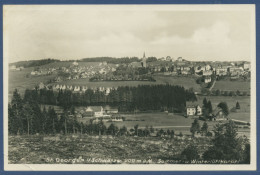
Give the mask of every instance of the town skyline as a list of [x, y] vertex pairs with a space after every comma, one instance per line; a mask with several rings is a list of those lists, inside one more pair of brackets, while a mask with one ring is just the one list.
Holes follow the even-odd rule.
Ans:
[[[113, 58], [117, 59], [126, 58], [139, 58], [137, 59], [142, 60], [142, 56], [129, 56], [119, 57], [101, 56], [99, 57], [89, 57], [70, 59], [64, 59], [48, 58], [30, 59], [25, 59], [17, 61], [9, 61], [9, 64], [13, 64], [18, 62], [29, 61], [38, 61], [42, 60], [51, 59], [62, 61], [82, 61], [84, 59], [102, 58]], [[191, 60], [187, 58], [184, 58], [180, 56], [172, 57], [169, 55], [160, 57], [150, 56], [146, 56], [146, 58], [149, 58], [154, 57], [158, 59], [156, 60], [162, 60], [160, 59], [165, 58], [169, 56], [176, 61], [180, 58], [184, 59], [185, 61], [192, 62], [251, 62], [251, 59], [247, 59], [235, 60], [217, 60]]]

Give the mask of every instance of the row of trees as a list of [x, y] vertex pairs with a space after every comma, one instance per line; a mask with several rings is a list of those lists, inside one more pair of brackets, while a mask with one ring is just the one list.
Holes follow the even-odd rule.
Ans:
[[192, 134], [193, 137], [195, 134], [196, 133], [201, 133], [201, 134], [206, 136], [210, 136], [213, 134], [209, 133], [208, 129], [208, 125], [207, 122], [204, 122], [202, 127], [201, 128], [198, 120], [199, 119], [195, 119], [193, 123], [192, 124], [191, 129], [190, 127], [190, 131]]
[[[39, 105], [35, 99], [22, 99], [17, 90], [15, 90], [13, 94], [13, 99], [9, 105], [8, 112], [9, 112], [8, 125], [9, 134], [27, 134], [29, 135], [38, 133], [43, 134], [48, 134], [65, 133], [63, 134], [73, 133], [95, 135], [110, 135], [119, 136], [128, 135], [144, 137], [149, 136], [156, 131], [152, 127], [146, 127], [142, 129], [137, 125], [129, 130], [124, 126], [120, 128], [112, 123], [107, 127], [102, 121], [96, 122], [92, 120], [87, 124], [77, 121], [73, 114], [75, 109], [73, 107], [66, 111], [60, 116], [58, 116], [53, 108], [45, 109], [44, 107], [42, 111]], [[243, 139], [237, 136], [237, 126], [231, 121], [223, 125], [217, 124], [214, 129], [214, 136], [208, 149], [203, 154], [202, 160], [237, 160], [243, 163], [250, 163], [250, 146], [247, 139]], [[186, 147], [182, 153], [183, 157], [188, 160], [199, 159], [199, 152], [196, 145]], [[194, 120], [191, 127], [191, 131], [193, 135], [198, 131], [207, 135], [208, 131], [208, 126], [206, 121], [200, 129], [198, 120]], [[158, 137], [165, 137], [174, 138], [174, 130], [163, 131], [162, 129], [156, 132]]]
[[11, 65], [16, 65], [16, 67], [21, 67], [21, 66], [25, 68], [29, 67], [33, 67], [40, 66], [48, 64], [55, 62], [59, 62], [60, 60], [48, 58], [46, 59], [38, 60], [22, 61], [10, 64]]
[[230, 97], [235, 96], [250, 96], [250, 92], [244, 91], [238, 91], [240, 90], [235, 91], [231, 91], [219, 90], [220, 89], [210, 91], [209, 89], [205, 88], [202, 87], [201, 89], [201, 93], [205, 95], [220, 96], [232, 96]]
[[242, 91], [242, 92], [238, 90], [236, 91], [222, 91], [218, 89], [216, 90], [212, 90], [211, 95], [218, 96], [246, 96], [249, 94], [245, 91]]
[[57, 94], [51, 90], [43, 89], [26, 90], [24, 98], [26, 100], [31, 99], [35, 99], [39, 104], [57, 105], [61, 106], [65, 109], [68, 109], [72, 106], [84, 106], [103, 105], [107, 105], [114, 106], [118, 107], [119, 111], [132, 111], [139, 110], [143, 111], [148, 110], [172, 110], [182, 112], [185, 110], [186, 101], [196, 101], [197, 99], [193, 91], [191, 90], [186, 90], [182, 87], [178, 86], [166, 85], [140, 85], [136, 87], [119, 87], [116, 89], [112, 89], [108, 95], [103, 92], [98, 90], [94, 91], [92, 89], [88, 89], [83, 93], [73, 93], [69, 90], [60, 90]]
[[105, 62], [113, 64], [125, 64], [133, 62], [139, 61], [139, 58], [137, 57], [123, 57], [119, 58], [109, 57], [97, 57], [93, 58], [84, 58], [78, 61], [87, 62]]
[[[54, 109], [55, 108], [50, 107], [46, 110], [45, 106], [41, 109], [38, 103], [36, 98], [30, 98], [28, 97], [23, 99], [20, 95], [16, 89], [13, 94], [13, 98], [11, 102], [8, 107], [9, 116], [8, 117], [8, 125], [9, 133], [14, 135], [25, 134], [29, 135], [38, 133], [41, 134], [55, 134], [59, 133], [68, 134], [76, 133], [96, 135], [127, 135], [148, 136], [155, 131], [152, 126], [149, 129], [148, 126], [143, 129], [140, 128], [136, 125], [128, 131], [126, 127], [119, 128], [112, 123], [108, 128], [102, 121], [102, 120], [97, 122], [92, 119], [88, 124], [80, 122], [79, 123], [74, 114], [75, 114], [75, 108], [72, 106], [69, 108], [64, 109], [63, 113], [59, 116], [57, 114]], [[175, 131], [171, 130], [163, 131], [163, 130], [158, 132], [158, 136], [169, 136], [173, 137]]]

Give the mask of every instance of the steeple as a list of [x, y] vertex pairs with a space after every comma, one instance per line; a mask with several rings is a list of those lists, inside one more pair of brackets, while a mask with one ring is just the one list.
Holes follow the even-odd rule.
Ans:
[[146, 61], [145, 52], [144, 52], [141, 64], [142, 64], [142, 67], [146, 67]]

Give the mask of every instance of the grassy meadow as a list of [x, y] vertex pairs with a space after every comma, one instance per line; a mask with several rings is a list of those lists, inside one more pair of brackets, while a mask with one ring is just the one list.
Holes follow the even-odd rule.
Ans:
[[216, 81], [215, 85], [213, 89], [213, 90], [217, 90], [218, 89], [224, 91], [238, 91], [236, 90], [250, 92], [250, 81], [237, 81], [223, 80], [219, 80], [221, 81]]

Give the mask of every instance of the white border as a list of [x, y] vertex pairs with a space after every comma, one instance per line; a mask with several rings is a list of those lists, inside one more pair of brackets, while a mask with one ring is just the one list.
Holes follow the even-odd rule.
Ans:
[[[6, 33], [8, 31], [3, 30], [3, 65], [4, 67], [3, 72], [4, 100], [3, 98], [4, 106], [4, 115], [3, 119], [4, 123], [4, 170], [9, 171], [44, 171], [48, 170], [55, 171], [224, 171], [256, 170], [256, 52], [255, 9], [255, 5], [201, 5], [196, 4], [192, 5], [86, 5], [91, 6], [90, 10], [96, 10], [99, 8], [110, 10], [120, 10], [124, 9], [131, 10], [139, 10], [146, 11], [153, 10], [160, 11], [164, 10], [187, 11], [247, 11], [251, 12], [252, 16], [252, 33], [255, 35], [251, 35], [252, 50], [251, 61], [251, 134], [251, 165], [211, 165], [195, 164], [191, 165], [187, 164], [183, 165], [173, 164], [162, 164], [134, 165], [130, 164], [112, 165], [74, 164], [8, 164], [8, 116], [8, 60], [5, 59], [8, 53], [6, 48], [8, 40]], [[39, 5], [42, 6], [46, 6], [49, 8], [55, 8], [63, 5]], [[6, 7], [14, 5], [3, 5], [3, 14]], [[79, 7], [83, 5], [74, 5], [70, 7]]]

